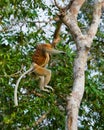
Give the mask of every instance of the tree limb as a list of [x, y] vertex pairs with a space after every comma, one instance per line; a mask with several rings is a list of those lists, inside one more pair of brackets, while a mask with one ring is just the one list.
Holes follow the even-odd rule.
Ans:
[[3, 75], [0, 75], [0, 77], [4, 77], [8, 78], [13, 77], [17, 77], [18, 75], [19, 74], [20, 74], [23, 69], [23, 65], [22, 65], [20, 70], [12, 74], [8, 75], [7, 73]]
[[29, 93], [33, 94], [39, 97], [45, 97], [43, 94], [39, 93], [34, 90], [29, 92]]
[[79, 12], [80, 9], [85, 1], [86, 0], [76, 0], [72, 1], [72, 2], [69, 9], [70, 9], [71, 14], [72, 14], [76, 19]]
[[47, 116], [50, 112], [51, 111], [49, 111], [45, 113], [32, 125], [35, 126], [36, 126], [40, 124]]
[[68, 11], [66, 16], [62, 18], [63, 23], [70, 29], [71, 34], [72, 34], [74, 39], [76, 40], [78, 38], [83, 37], [83, 35], [80, 28], [79, 27], [75, 18], [73, 15], [74, 14], [72, 14]]
[[[92, 42], [93, 38], [95, 35], [97, 31], [98, 26], [100, 21], [101, 14], [102, 2], [97, 2], [99, 3], [95, 3], [93, 14], [93, 19], [91, 24], [87, 33], [87, 35], [90, 41], [90, 44]], [[103, 1], [104, 0], [102, 0], [102, 1]]]
[[59, 35], [62, 24], [62, 22], [60, 20], [56, 22], [56, 27], [53, 38], [52, 45], [54, 48], [56, 45], [60, 40], [60, 35]]
[[55, 1], [57, 0], [54, 0], [55, 6], [60, 10], [64, 9], [63, 8], [62, 6], [59, 6], [57, 2]]

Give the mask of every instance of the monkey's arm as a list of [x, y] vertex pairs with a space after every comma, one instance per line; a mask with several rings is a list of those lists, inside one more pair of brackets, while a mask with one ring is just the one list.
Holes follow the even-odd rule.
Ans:
[[61, 54], [59, 53], [64, 54], [66, 53], [64, 51], [60, 51], [53, 48], [51, 49], [46, 49], [46, 53], [47, 52], [51, 54]]
[[14, 102], [15, 106], [19, 106], [18, 105], [17, 92], [18, 87], [20, 82], [23, 77], [34, 69], [33, 63], [32, 66], [29, 68], [31, 69], [29, 69], [21, 75], [17, 81], [14, 92]]

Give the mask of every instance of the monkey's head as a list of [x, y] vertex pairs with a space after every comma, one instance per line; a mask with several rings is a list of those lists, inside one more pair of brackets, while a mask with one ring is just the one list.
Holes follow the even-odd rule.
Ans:
[[52, 48], [52, 45], [49, 43], [45, 43], [47, 44], [43, 44], [44, 49], [45, 48], [49, 48], [47, 49]]
[[51, 51], [53, 47], [52, 46], [52, 45], [48, 43], [46, 44], [42, 44], [43, 50], [46, 51]]

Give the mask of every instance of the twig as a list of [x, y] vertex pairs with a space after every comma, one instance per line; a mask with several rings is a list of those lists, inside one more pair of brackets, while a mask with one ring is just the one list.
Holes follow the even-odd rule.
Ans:
[[51, 111], [49, 111], [45, 113], [32, 125], [35, 126], [36, 126], [42, 122], [47, 116], [50, 112]]
[[1, 75], [0, 76], [1, 77], [5, 77], [7, 78], [10, 77], [8, 78], [13, 77], [17, 77], [18, 73], [19, 75], [23, 69], [23, 65], [22, 65], [20, 70], [15, 73], [8, 75], [9, 74]]
[[57, 0], [54, 0], [54, 2], [56, 6], [59, 10], [62, 10], [64, 8], [61, 6], [59, 6], [57, 2], [55, 1]]
[[34, 90], [30, 92], [28, 92], [35, 95], [39, 97], [43, 97], [45, 96], [39, 93]]
[[75, 0], [70, 0], [69, 4], [64, 7], [57, 5], [59, 4], [55, 1], [57, 0], [54, 0], [55, 6], [61, 11], [65, 11], [69, 9], [74, 1]]
[[66, 6], [67, 11], [69, 8], [70, 10], [71, 5], [73, 4], [74, 0], [70, 0], [69, 4]]

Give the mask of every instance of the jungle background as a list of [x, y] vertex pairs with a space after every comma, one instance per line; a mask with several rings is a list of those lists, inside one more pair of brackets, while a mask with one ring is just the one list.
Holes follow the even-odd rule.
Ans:
[[[57, 45], [57, 49], [65, 51], [67, 53], [64, 55], [56, 55], [52, 56], [48, 68], [52, 69], [52, 78], [50, 84], [54, 88], [54, 92], [47, 93], [40, 90], [38, 86], [38, 78], [35, 74], [30, 74], [23, 78], [19, 86], [18, 92], [19, 106], [17, 107], [14, 106], [14, 89], [16, 82], [20, 75], [30, 67], [31, 63], [31, 57], [38, 43], [48, 43], [52, 42], [54, 31], [57, 25], [54, 19], [58, 11], [52, 0], [2, 0], [0, 3], [0, 130], [27, 130], [31, 129], [44, 130], [65, 130], [66, 106], [66, 96], [70, 94], [72, 88], [73, 80], [73, 62], [76, 55], [76, 49], [74, 39], [64, 24], [61, 29], [61, 42]], [[85, 91], [84, 95], [80, 109], [79, 118], [79, 130], [103, 130], [104, 126], [104, 62], [104, 13], [103, 11], [97, 34], [93, 41], [92, 47], [89, 54], [88, 58], [88, 62], [86, 66], [86, 80]], [[78, 24], [83, 32], [91, 22], [92, 17], [91, 13], [93, 9], [93, 0], [87, 0], [80, 12], [78, 16]], [[63, 4], [63, 2], [67, 4], [67, 0], [65, 1], [61, 1], [58, 3]]]

